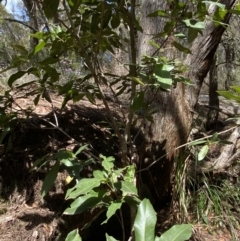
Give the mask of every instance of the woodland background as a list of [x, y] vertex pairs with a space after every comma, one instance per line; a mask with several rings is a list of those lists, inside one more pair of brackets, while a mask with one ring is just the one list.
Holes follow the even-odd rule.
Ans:
[[[239, 141], [240, 131], [238, 120], [240, 98], [239, 75], [239, 25], [240, 5], [239, 1], [180, 1], [176, 0], [160, 1], [132, 1], [116, 0], [108, 1], [86, 0], [18, 0], [12, 6], [11, 11], [6, 9], [7, 1], [0, 1], [0, 83], [1, 87], [0, 106], [0, 138], [1, 192], [0, 240], [76, 240], [112, 240], [170, 240], [168, 234], [175, 235], [175, 240], [232, 240], [240, 240], [239, 227], [240, 218]], [[184, 224], [170, 229], [166, 236], [161, 234], [175, 224]], [[179, 233], [183, 233], [183, 237], [178, 237]]]

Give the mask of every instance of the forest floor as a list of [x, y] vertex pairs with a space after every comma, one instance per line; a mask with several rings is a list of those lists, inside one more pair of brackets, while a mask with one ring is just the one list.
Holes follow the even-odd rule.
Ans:
[[[65, 193], [68, 187], [65, 183], [67, 173], [63, 171], [58, 174], [54, 187], [43, 199], [41, 196], [41, 188], [43, 180], [47, 173], [47, 169], [41, 169], [38, 173], [36, 170], [29, 172], [34, 162], [39, 158], [60, 149], [75, 150], [80, 146], [87, 143], [92, 147], [91, 150], [97, 156], [101, 153], [107, 156], [117, 154], [117, 142], [113, 139], [110, 146], [109, 144], [112, 134], [106, 125], [106, 115], [103, 106], [98, 102], [96, 106], [84, 101], [74, 104], [70, 102], [66, 106], [64, 110], [60, 112], [62, 98], [54, 95], [52, 101], [60, 129], [52, 124], [56, 125], [56, 119], [54, 118], [52, 106], [46, 100], [41, 99], [37, 107], [35, 107], [31, 98], [15, 98], [14, 103], [14, 108], [19, 117], [25, 118], [26, 110], [33, 109], [31, 116], [27, 121], [23, 119], [17, 123], [12, 136], [5, 140], [5, 145], [0, 146], [0, 218], [0, 241], [9, 241], [13, 240], [18, 241], [38, 241], [63, 240], [67, 233], [76, 227], [80, 228], [93, 217], [93, 213], [87, 212], [82, 215], [74, 216], [61, 215], [69, 204], [64, 199]], [[193, 225], [194, 236], [190, 240], [201, 241], [208, 240], [217, 241], [240, 240], [240, 233], [239, 229], [235, 229], [237, 239], [234, 239], [228, 228], [219, 224], [211, 225], [211, 218], [213, 221], [215, 217], [209, 214], [209, 224], [199, 223]], [[83, 240], [105, 240], [103, 235], [107, 231], [118, 232], [118, 230], [111, 230], [112, 226], [93, 224], [93, 227], [83, 232]], [[168, 209], [157, 212], [160, 221], [164, 216], [166, 225], [168, 224]], [[91, 170], [90, 168], [84, 175], [88, 175]], [[111, 108], [117, 108], [113, 103]], [[66, 137], [66, 133], [73, 138]]]

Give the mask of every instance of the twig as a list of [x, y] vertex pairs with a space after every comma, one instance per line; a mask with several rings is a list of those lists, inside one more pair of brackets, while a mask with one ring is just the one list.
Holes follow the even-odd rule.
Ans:
[[[68, 134], [59, 127], [54, 124], [51, 122], [47, 120], [42, 118], [42, 120], [46, 122], [52, 126], [56, 128], [55, 129], [59, 130], [61, 132], [66, 136], [77, 144], [79, 145], [83, 145], [82, 144]], [[86, 150], [83, 151], [87, 153], [86, 154], [90, 155], [91, 156], [97, 160], [100, 161], [100, 158], [96, 156], [92, 153]]]

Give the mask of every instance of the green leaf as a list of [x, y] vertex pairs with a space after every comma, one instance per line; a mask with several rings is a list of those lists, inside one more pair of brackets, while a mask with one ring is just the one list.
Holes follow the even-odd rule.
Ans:
[[52, 57], [47, 57], [47, 58], [39, 62], [41, 65], [45, 65], [54, 64], [60, 61], [59, 58], [55, 57], [56, 58]]
[[56, 158], [60, 161], [66, 159], [73, 158], [74, 155], [73, 154], [71, 151], [63, 150], [59, 150], [54, 156], [54, 158]]
[[140, 110], [140, 109], [145, 107], [144, 92], [142, 91], [140, 91], [133, 99], [130, 107], [132, 111], [136, 111]]
[[201, 149], [198, 154], [198, 161], [200, 161], [204, 159], [208, 152], [209, 148], [209, 146], [208, 145], [204, 145]]
[[72, 81], [68, 81], [64, 86], [59, 86], [59, 90], [58, 94], [61, 95], [65, 94], [66, 93], [70, 90], [72, 89], [73, 85], [73, 79]]
[[52, 187], [56, 179], [58, 172], [60, 164], [57, 160], [54, 165], [53, 165], [51, 169], [48, 173], [44, 180], [42, 187], [41, 194], [42, 197], [44, 197]]
[[72, 202], [69, 208], [66, 209], [63, 214], [69, 215], [73, 215], [80, 214], [88, 209], [95, 207], [96, 207], [99, 202], [101, 202], [102, 197], [96, 192], [92, 192], [84, 196], [79, 197]]
[[63, 159], [59, 162], [63, 163], [66, 167], [72, 167], [74, 165], [73, 162], [68, 159]]
[[158, 49], [162, 48], [160, 46], [160, 45], [153, 40], [149, 40], [148, 43], [152, 46]]
[[43, 10], [47, 18], [53, 18], [56, 14], [57, 16], [57, 11], [59, 4], [59, 0], [44, 0], [42, 6], [43, 4]]
[[138, 84], [145, 86], [145, 85], [140, 78], [134, 77], [130, 77], [132, 81], [133, 81]]
[[76, 156], [82, 152], [88, 145], [89, 144], [87, 144], [82, 146], [75, 152], [75, 156]]
[[125, 181], [121, 181], [121, 191], [125, 194], [132, 194], [137, 196], [138, 194], [136, 186], [131, 182]]
[[106, 217], [107, 215], [107, 219], [103, 222], [101, 223], [103, 224], [107, 223], [108, 220], [115, 214], [117, 210], [121, 208], [122, 202], [121, 200], [116, 200], [114, 201], [113, 201], [110, 205], [107, 210]]
[[92, 223], [93, 222], [104, 212], [105, 212], [106, 209], [102, 208], [93, 218], [91, 218], [90, 222], [86, 223], [82, 228], [81, 230], [87, 229], [89, 226], [90, 228], [90, 226]]
[[22, 76], [26, 74], [26, 71], [19, 71], [16, 73], [11, 75], [9, 79], [8, 80], [8, 84], [11, 88], [13, 84], [17, 79], [18, 79], [22, 77]]
[[162, 235], [160, 238], [156, 238], [155, 241], [182, 241], [189, 240], [192, 234], [192, 229], [191, 225], [187, 224], [182, 224], [180, 225], [175, 225], [163, 234]]
[[240, 86], [230, 86], [230, 88], [234, 90], [236, 92], [240, 94]]
[[147, 15], [147, 17], [157, 17], [159, 16], [163, 17], [167, 16], [167, 12], [166, 12], [162, 10], [158, 10], [154, 12]]
[[41, 94], [38, 94], [34, 99], [34, 104], [37, 105], [39, 101]]
[[173, 65], [163, 64], [155, 64], [154, 73], [155, 78], [156, 76], [157, 81], [161, 88], [166, 89], [164, 90], [169, 90], [172, 85], [172, 78], [171, 73], [170, 73], [173, 68], [174, 70], [174, 66]]
[[[144, 199], [140, 204], [138, 208], [137, 214], [135, 219], [134, 224], [135, 240], [138, 241], [153, 241], [155, 237], [155, 230], [156, 220], [157, 222], [156, 214], [149, 200], [148, 199]], [[171, 239], [167, 240], [169, 241]]]
[[115, 159], [112, 157], [107, 157], [107, 158], [104, 156], [100, 154], [100, 157], [103, 159], [102, 164], [102, 165], [105, 170], [109, 172], [113, 169], [114, 165], [113, 163]]
[[125, 202], [130, 206], [136, 208], [136, 210], [141, 201], [138, 197], [134, 196], [126, 196], [123, 198], [124, 202]]
[[41, 50], [43, 49], [46, 44], [47, 43], [43, 40], [39, 42], [37, 46], [36, 46], [34, 50], [34, 54], [35, 54]]
[[130, 165], [128, 166], [127, 166], [125, 175], [124, 176], [124, 181], [127, 181], [132, 183], [134, 181], [135, 175], [135, 169], [134, 165]]
[[201, 31], [197, 30], [198, 29], [189, 28], [188, 31], [188, 43], [192, 43], [196, 38]]
[[226, 99], [233, 100], [234, 100], [240, 103], [240, 96], [238, 95], [233, 94], [229, 91], [217, 91], [218, 94], [226, 98]]
[[175, 40], [172, 44], [172, 45], [180, 51], [188, 54], [191, 53], [190, 49], [189, 49], [185, 47], [181, 44], [176, 42]]
[[66, 241], [82, 241], [82, 240], [78, 232], [78, 229], [74, 229], [76, 230], [71, 231], [67, 236], [65, 240]]
[[37, 32], [33, 34], [30, 34], [30, 36], [40, 40], [41, 39], [43, 38], [44, 34], [43, 32]]
[[106, 28], [107, 27], [112, 16], [112, 9], [106, 9], [104, 13], [102, 25], [102, 29]]
[[26, 48], [23, 46], [17, 44], [13, 46], [14, 49], [19, 51], [22, 55], [28, 56], [28, 52]]
[[120, 24], [121, 23], [120, 19], [118, 15], [114, 14], [112, 17], [111, 22], [110, 22], [113, 29], [117, 28]]
[[198, 140], [194, 141], [188, 144], [190, 146], [198, 145], [207, 143], [209, 141], [205, 140]]
[[106, 241], [119, 241], [114, 238], [115, 237], [110, 236], [106, 233], [105, 236], [106, 234]]
[[97, 180], [102, 181], [106, 179], [104, 176], [103, 172], [99, 170], [95, 170], [93, 173], [94, 178], [99, 179]]
[[205, 23], [200, 21], [198, 21], [194, 19], [187, 19], [182, 21], [186, 24], [187, 27], [199, 30], [203, 30], [205, 27]]
[[98, 179], [94, 178], [83, 178], [85, 179], [81, 179], [73, 188], [69, 189], [68, 190], [66, 195], [66, 199], [70, 199], [73, 198], [73, 199], [81, 195], [89, 193], [94, 188], [100, 186], [101, 183], [100, 183]]
[[225, 9], [225, 5], [221, 3], [212, 1], [202, 1], [203, 3], [212, 4], [210, 5], [215, 5], [222, 9]]
[[213, 134], [210, 140], [211, 142], [218, 141], [218, 133], [217, 132]]

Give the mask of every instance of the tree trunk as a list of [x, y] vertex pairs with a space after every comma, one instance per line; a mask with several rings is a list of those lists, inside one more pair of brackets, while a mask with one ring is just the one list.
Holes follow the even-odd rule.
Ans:
[[226, 68], [226, 75], [227, 73], [225, 84], [225, 88], [226, 90], [230, 90], [230, 86], [231, 84], [234, 80], [232, 73], [234, 67], [233, 66], [233, 62], [235, 57], [234, 54], [234, 48], [233, 43], [230, 42], [232, 41], [227, 41], [227, 43], [223, 44], [225, 50]]
[[211, 67], [209, 73], [209, 105], [210, 107], [208, 111], [206, 125], [206, 129], [207, 131], [213, 129], [216, 125], [218, 119], [219, 113], [219, 101], [218, 94], [216, 91], [218, 90], [218, 86], [217, 65], [217, 60], [216, 55], [215, 55], [212, 66]]
[[[33, 29], [32, 33], [35, 33], [38, 29], [38, 25], [36, 13], [36, 9], [35, 2], [32, 0], [23, 0], [24, 6], [26, 7], [29, 19], [30, 25], [31, 26], [36, 30], [34, 31]], [[39, 41], [35, 38], [31, 38], [30, 43], [31, 49], [33, 49], [37, 46], [38, 42]]]
[[[159, 92], [152, 106], [157, 112], [153, 117], [154, 123], [149, 125], [145, 130], [145, 135], [147, 139], [145, 151], [141, 160], [141, 168], [147, 167], [156, 160], [160, 160], [150, 168], [145, 171], [140, 172], [141, 176], [138, 179], [142, 181], [138, 184], [143, 186], [142, 190], [147, 190], [149, 194], [143, 194], [155, 200], [156, 206], [165, 204], [169, 199], [171, 191], [170, 180], [174, 159], [178, 153], [175, 148], [187, 142], [187, 139], [191, 129], [192, 121], [192, 114], [194, 110], [203, 81], [209, 70], [213, 60], [214, 55], [219, 43], [225, 28], [221, 26], [216, 26], [210, 21], [206, 23], [206, 27], [202, 35], [199, 35], [193, 44], [191, 50], [192, 54], [188, 55], [185, 61], [185, 65], [189, 66], [189, 70], [186, 76], [193, 82], [193, 86], [189, 87], [179, 83], [177, 87], [168, 92]], [[141, 7], [141, 16], [140, 23], [143, 28], [147, 30], [139, 38], [139, 57], [147, 53], [149, 56], [154, 50], [147, 44], [153, 35], [160, 32], [162, 27], [162, 22], [159, 23], [159, 18], [147, 18], [146, 15], [159, 9], [164, 9], [164, 3], [167, 1], [158, 1], [150, 0], [144, 2]], [[232, 0], [230, 1], [222, 1], [228, 8], [232, 8], [236, 1]], [[227, 24], [231, 14], [227, 14], [224, 20]], [[215, 6], [210, 8], [211, 13], [215, 11]], [[160, 158], [164, 155], [167, 155], [163, 158]]]

